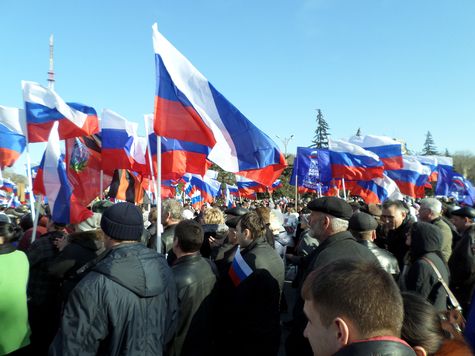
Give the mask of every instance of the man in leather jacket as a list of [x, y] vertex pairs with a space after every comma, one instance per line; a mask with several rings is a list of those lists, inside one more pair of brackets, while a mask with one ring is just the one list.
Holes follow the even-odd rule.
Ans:
[[349, 221], [349, 228], [354, 237], [358, 240], [358, 242], [367, 247], [375, 256], [378, 260], [382, 268], [390, 274], [397, 280], [400, 272], [398, 263], [395, 257], [391, 253], [386, 250], [379, 248], [374, 242], [376, 238], [376, 231], [378, 224], [375, 218], [370, 215], [362, 212], [353, 215]]
[[397, 258], [400, 269], [404, 268], [404, 258], [409, 249], [406, 243], [406, 236], [413, 222], [409, 213], [407, 206], [402, 201], [396, 200], [388, 200], [383, 203], [381, 220], [388, 232], [387, 237], [387, 242], [388, 250]]
[[411, 356], [416, 355], [414, 351], [407, 343], [400, 339], [400, 335], [403, 321], [403, 301], [398, 287], [393, 278], [374, 263], [342, 259], [317, 269], [310, 273], [303, 285], [302, 294], [305, 300], [304, 311], [308, 319], [307, 325], [304, 331], [304, 336], [309, 340], [314, 355], [323, 356], [335, 355], [339, 356], [348, 355], [356, 356], [363, 355], [376, 355]]
[[472, 222], [475, 217], [475, 209], [468, 207], [464, 207], [452, 212], [452, 217], [451, 219], [461, 236], [454, 248], [448, 263], [451, 275], [451, 289], [464, 310], [465, 313], [468, 312], [468, 308], [475, 285], [475, 224]]
[[174, 356], [187, 355], [209, 355], [209, 341], [212, 335], [206, 335], [211, 329], [209, 316], [212, 305], [212, 294], [217, 278], [216, 268], [213, 262], [202, 257], [200, 253], [200, 248], [203, 242], [204, 234], [202, 226], [193, 220], [183, 220], [175, 228], [175, 234], [173, 244], [173, 251], [177, 257], [172, 267], [172, 271], [175, 278], [180, 311], [177, 330], [170, 355]]

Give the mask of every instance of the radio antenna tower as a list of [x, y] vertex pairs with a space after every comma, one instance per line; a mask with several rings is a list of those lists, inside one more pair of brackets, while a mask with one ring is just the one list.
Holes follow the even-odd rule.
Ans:
[[49, 62], [48, 81], [48, 88], [54, 90], [54, 85], [55, 81], [54, 76], [54, 38], [53, 34], [50, 35], [49, 44], [49, 49], [50, 49], [49, 53], [50, 53], [49, 58]]

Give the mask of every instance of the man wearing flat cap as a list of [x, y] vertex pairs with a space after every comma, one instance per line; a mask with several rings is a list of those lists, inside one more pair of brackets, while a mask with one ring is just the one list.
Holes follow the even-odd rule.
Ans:
[[369, 249], [375, 256], [378, 260], [382, 268], [396, 279], [399, 275], [400, 271], [397, 259], [389, 251], [379, 248], [374, 242], [377, 236], [376, 231], [378, 227], [378, 223], [374, 217], [369, 214], [360, 211], [352, 216], [349, 221], [349, 229], [358, 242]]
[[461, 237], [456, 242], [451, 256], [448, 263], [451, 275], [451, 289], [464, 310], [464, 312], [468, 312], [468, 305], [475, 286], [475, 227], [473, 220], [475, 217], [475, 209], [470, 207], [463, 207], [459, 209], [452, 211], [452, 215], [451, 219]]
[[87, 269], [86, 274], [72, 291], [65, 306], [60, 329], [50, 348], [50, 355], [94, 355], [98, 354], [117, 355], [163, 355], [175, 332], [178, 311], [176, 286], [172, 273], [165, 260], [164, 256], [144, 246], [140, 241], [144, 227], [142, 214], [136, 206], [130, 203], [125, 202], [113, 205], [105, 210], [101, 219], [101, 228], [104, 234], [104, 243], [107, 251]]
[[[353, 213], [351, 206], [345, 201], [336, 197], [323, 197], [311, 201], [307, 206], [311, 211], [309, 222], [310, 228], [310, 234], [320, 242], [319, 246], [310, 254], [301, 260], [300, 267], [304, 269], [304, 281], [310, 272], [318, 268], [340, 259], [347, 259], [359, 261], [372, 262], [379, 265], [379, 263], [375, 256], [365, 247], [357, 242], [356, 240], [348, 230], [349, 221]], [[307, 320], [303, 311], [303, 299], [298, 297], [293, 311], [294, 321], [294, 325], [286, 341], [286, 351], [288, 356], [297, 355], [303, 356], [313, 354], [308, 340], [303, 337], [303, 331], [305, 328]]]

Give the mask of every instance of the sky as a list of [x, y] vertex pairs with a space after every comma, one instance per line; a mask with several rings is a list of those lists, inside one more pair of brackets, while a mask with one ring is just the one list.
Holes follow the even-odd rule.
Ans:
[[[139, 124], [140, 133], [144, 134], [143, 115], [152, 112], [155, 87], [155, 70], [151, 27], [156, 21], [161, 33], [204, 74], [212, 84], [250, 120], [283, 148], [287, 140], [287, 153], [295, 153], [296, 147], [310, 145], [316, 130], [316, 109], [321, 109], [333, 139], [349, 138], [360, 128], [362, 134], [385, 135], [404, 140], [410, 150], [421, 151], [428, 129], [440, 151], [474, 151], [472, 140], [475, 129], [475, 0], [444, 1], [438, 0], [240, 0], [99, 1], [0, 0], [0, 54], [0, 105], [22, 108], [21, 80], [35, 81], [45, 85], [49, 63], [49, 36], [54, 33], [55, 89], [65, 101], [78, 102], [94, 107], [99, 114], [106, 107]], [[44, 144], [31, 144], [30, 150], [33, 162], [40, 162]], [[14, 167], [18, 171], [26, 161], [22, 157]]]

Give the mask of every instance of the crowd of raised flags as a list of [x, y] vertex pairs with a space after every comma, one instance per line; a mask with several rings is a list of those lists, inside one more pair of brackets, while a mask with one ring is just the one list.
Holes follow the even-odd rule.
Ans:
[[[287, 164], [276, 144], [245, 117], [170, 43], [160, 34], [155, 24], [153, 30], [153, 46], [155, 51], [157, 84], [156, 88], [154, 115], [145, 115], [146, 137], [139, 137], [136, 125], [112, 110], [103, 109], [100, 121], [94, 108], [78, 103], [66, 102], [53, 90], [32, 82], [22, 81], [24, 109], [0, 107], [0, 168], [11, 167], [24, 151], [27, 144], [35, 142], [49, 142], [34, 179], [33, 192], [48, 198], [54, 220], [64, 223], [77, 223], [87, 218], [90, 212], [85, 208], [110, 185], [111, 196], [117, 199], [139, 202], [144, 189], [155, 192], [158, 187], [150, 182], [160, 181], [160, 197], [177, 197], [177, 187], [182, 186], [181, 199], [186, 195], [195, 207], [214, 200], [219, 196], [224, 197], [226, 205], [232, 206], [236, 198], [256, 199], [256, 193], [271, 192], [282, 186], [279, 178]], [[436, 182], [435, 195], [453, 196], [460, 202], [471, 205], [475, 202], [475, 191], [470, 182], [454, 170], [451, 158], [434, 156], [403, 156], [400, 143], [388, 137], [367, 135], [353, 137], [348, 140], [330, 140], [328, 149], [297, 148], [290, 184], [297, 186], [300, 193], [310, 192], [319, 195], [334, 195], [347, 192], [361, 197], [369, 203], [380, 202], [386, 199], [418, 198], [423, 197], [428, 183]], [[226, 171], [235, 173], [236, 185], [223, 184], [217, 180], [217, 173], [208, 169], [213, 162]], [[10, 182], [4, 178], [0, 190], [4, 192], [0, 198], [2, 203], [15, 204], [12, 199], [15, 195]], [[65, 140], [66, 153], [62, 155], [60, 151], [60, 140]]]

